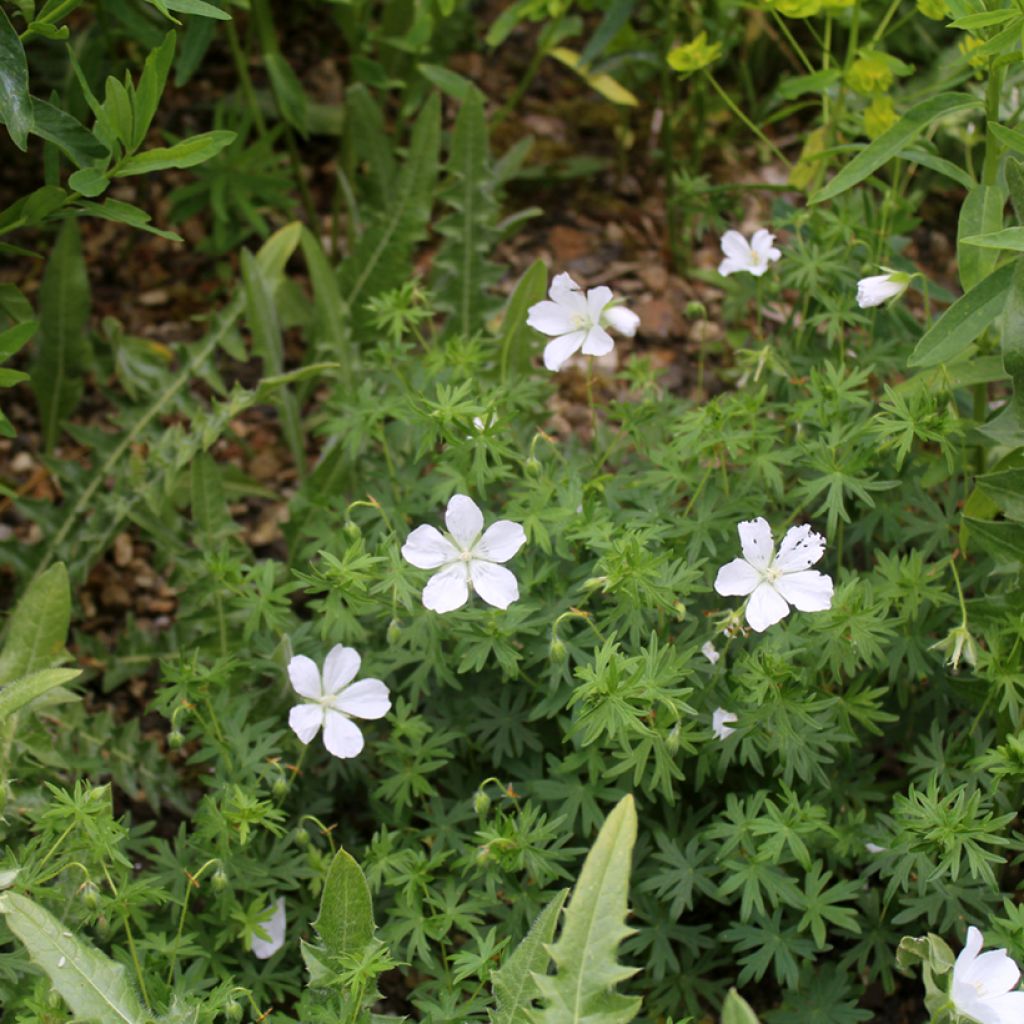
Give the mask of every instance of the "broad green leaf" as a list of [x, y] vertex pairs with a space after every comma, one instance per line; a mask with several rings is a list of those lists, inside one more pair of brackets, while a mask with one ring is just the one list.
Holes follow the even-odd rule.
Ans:
[[952, 360], [978, 338], [1002, 312], [1013, 273], [1013, 264], [1006, 264], [996, 270], [950, 306], [919, 340], [908, 361], [909, 366], [931, 366]]
[[549, 49], [548, 54], [580, 75], [589, 87], [611, 102], [621, 106], [634, 107], [640, 105], [637, 97], [607, 73], [594, 73], [581, 63], [579, 54], [570, 48], [559, 46]]
[[984, 474], [976, 478], [976, 486], [992, 500], [996, 507], [1009, 517], [1024, 522], [1024, 469], [1019, 468]]
[[226, 498], [218, 465], [209, 453], [201, 452], [191, 461], [190, 482], [192, 516], [206, 547], [212, 550], [220, 538], [233, 529], [234, 524], [228, 512]]
[[429, 82], [460, 103], [465, 103], [473, 93], [480, 95], [480, 90], [471, 80], [460, 74], [442, 66], [426, 63], [418, 63], [417, 69]]
[[134, 108], [134, 131], [130, 147], [133, 152], [144, 142], [164, 89], [174, 56], [176, 43], [176, 34], [172, 31], [167, 33], [162, 44], [156, 49], [149, 53], [135, 91]]
[[63, 652], [70, 624], [71, 608], [70, 586], [66, 569], [63, 563], [56, 563], [32, 581], [19, 601], [10, 617], [3, 646], [0, 650], [0, 686], [51, 667]]
[[996, 557], [1011, 561], [1024, 561], [1024, 523], [1009, 521], [990, 521], [964, 516], [964, 523], [967, 527], [967, 537], [970, 542], [975, 542], [986, 551]]
[[994, 231], [986, 234], [975, 235], [961, 239], [961, 244], [989, 249], [1024, 252], [1024, 227], [1017, 226]]
[[196, 15], [205, 18], [219, 20], [231, 20], [231, 15], [210, 3], [200, 0], [162, 0], [168, 9], [179, 13]]
[[340, 294], [338, 282], [319, 241], [304, 224], [301, 229], [300, 242], [313, 289], [314, 309], [313, 335], [319, 344], [321, 352], [327, 351], [339, 360], [342, 368], [347, 371], [351, 368], [350, 346], [345, 326], [347, 319], [345, 307]]
[[539, 258], [523, 274], [509, 299], [504, 316], [500, 342], [501, 357], [500, 361], [502, 382], [506, 380], [510, 371], [520, 375], [526, 375], [530, 373], [533, 350], [536, 343], [536, 332], [526, 324], [529, 307], [544, 299], [548, 286], [548, 271], [546, 265]]
[[308, 131], [308, 119], [307, 98], [299, 78], [283, 55], [277, 52], [266, 52], [263, 57], [274, 97], [281, 117], [304, 136]]
[[83, 386], [84, 363], [88, 351], [86, 333], [91, 303], [89, 283], [81, 246], [79, 230], [75, 219], [68, 219], [62, 225], [45, 270], [40, 291], [40, 331], [37, 354], [32, 373], [33, 384], [40, 410], [41, 428], [46, 449], [51, 450], [59, 435], [61, 421], [75, 408]]
[[0, 895], [0, 911], [14, 935], [22, 942], [34, 963], [42, 970], [78, 1020], [95, 1024], [148, 1024], [153, 1018], [144, 1008], [129, 979], [123, 965], [116, 963], [85, 940], [78, 938], [56, 918], [29, 898], [8, 890]]
[[530, 1014], [534, 1024], [628, 1024], [639, 1012], [641, 1000], [614, 992], [616, 985], [632, 976], [638, 970], [618, 963], [617, 953], [620, 943], [634, 931], [624, 923], [628, 912], [628, 890], [633, 848], [637, 830], [637, 820], [633, 796], [627, 795], [612, 809], [587, 857], [567, 908], [559, 939], [547, 949], [556, 968], [555, 975], [534, 975], [543, 1001], [541, 1009]]
[[1005, 167], [1007, 183], [1014, 213], [1018, 222], [1024, 223], [1024, 161], [1011, 157], [1007, 159]]
[[107, 122], [118, 139], [127, 151], [131, 151], [134, 134], [134, 112], [132, 99], [125, 85], [112, 75], [106, 79], [105, 97], [103, 106], [107, 116]]
[[21, 349], [26, 342], [32, 337], [38, 328], [38, 323], [34, 321], [27, 321], [15, 325], [0, 333], [0, 361], [4, 360]]
[[71, 174], [68, 179], [68, 186], [83, 196], [91, 198], [101, 195], [107, 188], [110, 182], [108, 175], [99, 168], [94, 167], [90, 168], [83, 168]]
[[819, 95], [838, 82], [842, 76], [841, 70], [837, 68], [829, 68], [812, 73], [788, 78], [782, 81], [775, 91], [780, 98], [787, 100], [792, 100], [809, 93]]
[[335, 855], [326, 877], [321, 898], [319, 914], [314, 926], [328, 953], [334, 958], [360, 952], [373, 937], [375, 928], [370, 890], [362, 870], [354, 859], [341, 848]]
[[23, 151], [27, 150], [27, 136], [33, 125], [27, 61], [22, 42], [5, 12], [0, 9], [0, 116], [17, 148]]
[[982, 105], [980, 100], [965, 93], [940, 93], [913, 107], [891, 128], [861, 151], [826, 185], [809, 200], [811, 204], [823, 202], [834, 198], [865, 179], [884, 165], [908, 145], [918, 134], [935, 121], [954, 112]]
[[256, 254], [256, 260], [267, 282], [276, 293], [281, 284], [286, 265], [293, 255], [300, 242], [303, 226], [301, 222], [295, 221], [281, 227], [265, 240]]
[[215, 130], [192, 137], [169, 147], [159, 147], [128, 157], [115, 167], [112, 175], [119, 177], [146, 173], [171, 168], [184, 169], [200, 164], [211, 158], [235, 140], [237, 134], [231, 131]]
[[81, 675], [81, 670], [70, 668], [53, 668], [41, 670], [0, 686], [0, 722], [27, 704], [51, 690], [71, 681]]
[[546, 974], [551, 959], [546, 947], [551, 943], [562, 908], [570, 891], [563, 888], [547, 905], [535, 919], [526, 935], [497, 971], [491, 974], [491, 985], [497, 1008], [489, 1011], [490, 1024], [530, 1024], [529, 1013], [539, 992], [534, 976]]
[[977, 186], [977, 181], [970, 173], [958, 165], [927, 150], [914, 146], [898, 153], [899, 158], [932, 170], [952, 180], [969, 192]]
[[997, 231], [1002, 227], [1007, 195], [1001, 186], [978, 185], [969, 192], [960, 210], [957, 233], [957, 260], [961, 287], [966, 293], [995, 269], [999, 253], [980, 251], [969, 242], [972, 237]]
[[86, 200], [79, 201], [75, 208], [88, 215], [118, 223], [122, 223], [172, 241], [182, 241], [182, 237], [174, 232], [160, 229], [150, 223], [150, 214], [146, 211], [127, 203], [109, 197], [102, 203], [96, 203]]
[[581, 64], [589, 67], [600, 56], [623, 28], [627, 25], [635, 4], [635, 0], [611, 0], [602, 5], [604, 12], [602, 19], [592, 34], [580, 57]]
[[1019, 12], [1011, 8], [1001, 10], [991, 11], [983, 11], [957, 18], [947, 24], [947, 28], [969, 31], [1002, 24], [1019, 17]]
[[999, 414], [982, 427], [982, 431], [991, 437], [1005, 443], [1024, 444], [1024, 333], [1020, 327], [1024, 322], [1024, 257], [1018, 257], [1012, 265], [1013, 274], [1008, 291], [1002, 319], [1001, 342], [1001, 354], [1004, 368], [1014, 384], [1011, 397]]
[[746, 1000], [735, 989], [731, 988], [723, 1004], [721, 1019], [721, 1024], [759, 1024], [758, 1018]]
[[73, 116], [45, 101], [31, 97], [33, 120], [32, 132], [59, 147], [77, 167], [86, 167], [109, 156], [109, 151], [106, 145], [90, 132]]
[[0, 235], [24, 226], [40, 224], [63, 205], [67, 198], [65, 190], [56, 186], [44, 186], [17, 200], [0, 213]]
[[989, 121], [987, 125], [987, 129], [997, 141], [1010, 150], [1024, 155], [1024, 132], [1006, 127], [997, 122]]

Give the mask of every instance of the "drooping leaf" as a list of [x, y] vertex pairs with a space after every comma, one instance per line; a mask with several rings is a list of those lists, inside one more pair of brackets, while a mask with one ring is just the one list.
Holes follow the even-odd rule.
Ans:
[[70, 586], [66, 569], [63, 563], [56, 563], [31, 582], [19, 601], [9, 619], [3, 646], [0, 650], [0, 686], [51, 667], [63, 651], [70, 623], [71, 607]]
[[41, 428], [45, 445], [48, 450], [56, 443], [61, 421], [75, 408], [83, 386], [83, 366], [87, 353], [86, 330], [91, 302], [89, 285], [77, 221], [68, 218], [62, 225], [45, 270], [40, 291], [40, 331], [37, 355], [33, 370], [33, 383], [40, 409]]
[[931, 366], [951, 361], [977, 339], [1002, 312], [1013, 273], [1013, 264], [1006, 264], [993, 272], [950, 306], [919, 340], [908, 360], [909, 366]]
[[569, 893], [566, 888], [555, 896], [534, 920], [529, 931], [499, 969], [491, 975], [491, 984], [496, 1003], [495, 1009], [488, 1012], [492, 1024], [530, 1024], [529, 1010], [533, 1009], [539, 991], [534, 975], [545, 975], [551, 958], [546, 948], [552, 941], [560, 913]]
[[834, 198], [862, 181], [879, 169], [902, 150], [925, 128], [940, 118], [957, 111], [982, 105], [980, 100], [965, 93], [940, 93], [914, 106], [894, 125], [860, 152], [836, 174], [834, 178], [810, 199], [811, 204], [823, 202]]
[[25, 151], [27, 147], [27, 136], [33, 125], [27, 61], [22, 42], [5, 12], [0, 9], [0, 118], [6, 126], [12, 140], [20, 150]]
[[113, 176], [118, 177], [148, 173], [169, 168], [185, 169], [200, 164], [211, 158], [235, 140], [237, 134], [233, 131], [215, 130], [197, 135], [169, 147], [157, 147], [126, 158], [114, 169]]
[[628, 891], [633, 847], [636, 839], [637, 820], [633, 797], [628, 795], [617, 804], [604, 823], [587, 857], [567, 908], [559, 939], [547, 949], [556, 968], [555, 975], [534, 975], [542, 998], [542, 1008], [530, 1014], [533, 1024], [628, 1024], [639, 1012], [641, 1000], [614, 992], [616, 985], [634, 975], [637, 971], [618, 962], [618, 945], [634, 931], [624, 923], [628, 910]]
[[321, 898], [319, 914], [314, 924], [328, 954], [335, 958], [360, 952], [373, 937], [375, 928], [371, 896], [368, 884], [359, 865], [343, 848], [335, 854], [325, 880]]

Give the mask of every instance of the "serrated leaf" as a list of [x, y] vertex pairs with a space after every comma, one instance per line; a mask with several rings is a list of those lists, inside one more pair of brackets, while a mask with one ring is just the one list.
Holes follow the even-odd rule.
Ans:
[[1007, 264], [997, 269], [949, 307], [919, 340], [908, 360], [909, 366], [931, 366], [951, 361], [977, 339], [1002, 312], [1013, 273], [1013, 264]]
[[491, 1024], [529, 1024], [530, 1018], [528, 1011], [532, 1009], [539, 992], [534, 976], [546, 973], [550, 958], [546, 947], [551, 943], [562, 908], [570, 891], [565, 888], [555, 896], [534, 920], [527, 934], [498, 970], [491, 975], [491, 985], [497, 1008], [488, 1012]]
[[826, 185], [810, 199], [809, 203], [814, 204], [830, 200], [858, 184], [883, 166], [909, 144], [918, 134], [935, 121], [954, 112], [982, 105], [980, 100], [965, 93], [939, 93], [912, 107], [897, 123], [863, 149]]
[[199, 134], [169, 147], [157, 147], [126, 158], [114, 169], [113, 176], [120, 177], [147, 173], [170, 168], [185, 169], [207, 161], [235, 140], [237, 134], [232, 131], [217, 130]]
[[24, 945], [34, 963], [43, 970], [77, 1019], [95, 1024], [144, 1024], [151, 1020], [129, 980], [124, 966], [116, 963], [89, 943], [74, 936], [54, 916], [30, 899], [14, 892], [4, 892], [0, 897], [0, 910], [9, 928]]
[[27, 149], [27, 136], [33, 125], [27, 61], [22, 42], [5, 12], [0, 9], [0, 116], [17, 148], [23, 151]]
[[530, 1014], [533, 1024], [627, 1024], [640, 1012], [640, 997], [628, 997], [614, 991], [616, 985], [634, 975], [637, 969], [620, 964], [617, 958], [618, 947], [634, 930], [626, 925], [628, 890], [633, 847], [636, 839], [637, 819], [633, 797], [627, 794], [610, 813], [586, 859], [564, 916], [564, 922], [558, 940], [547, 948], [557, 972], [550, 976], [534, 975], [543, 1000], [543, 1008]]
[[56, 563], [31, 582], [8, 620], [6, 635], [0, 655], [0, 685], [51, 667], [64, 650], [70, 622], [71, 608], [70, 586], [66, 569], [63, 563]]
[[218, 465], [208, 452], [200, 452], [192, 461], [190, 473], [190, 499], [193, 518], [207, 549], [213, 549], [221, 537], [232, 530], [234, 524], [228, 512], [227, 503]]
[[375, 928], [370, 890], [362, 870], [354, 859], [344, 849], [339, 849], [333, 859], [325, 880], [318, 917], [313, 924], [328, 953], [334, 958], [360, 952], [373, 937]]
[[71, 681], [81, 675], [81, 669], [72, 669], [52, 668], [39, 671], [15, 680], [0, 687], [0, 722], [32, 701], [50, 691]]

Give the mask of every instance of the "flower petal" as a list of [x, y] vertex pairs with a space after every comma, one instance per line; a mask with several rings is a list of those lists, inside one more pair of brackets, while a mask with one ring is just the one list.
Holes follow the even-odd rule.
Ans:
[[730, 727], [730, 723], [734, 723], [738, 721], [737, 714], [720, 707], [713, 712], [712, 719], [712, 731], [716, 738], [720, 740], [725, 740], [729, 735], [733, 734], [736, 730]]
[[562, 272], [554, 277], [549, 289], [549, 298], [559, 305], [567, 305], [573, 310], [581, 311], [581, 305], [579, 300], [583, 299], [582, 310], [586, 309], [585, 297], [580, 287], [568, 272]]
[[748, 262], [731, 258], [726, 258], [719, 263], [718, 272], [721, 276], [729, 276], [734, 273], [741, 272], [745, 272], [751, 270]]
[[801, 611], [808, 612], [824, 611], [831, 608], [833, 592], [833, 582], [830, 577], [815, 570], [807, 570], [800, 572], [784, 574], [774, 581], [773, 586], [784, 599]]
[[781, 257], [781, 252], [774, 245], [775, 235], [766, 229], [759, 229], [754, 234], [751, 240], [751, 249], [761, 257], [761, 263], [766, 265], [777, 260]]
[[303, 655], [296, 655], [290, 659], [287, 668], [290, 681], [293, 688], [296, 692], [303, 696], [316, 699], [322, 695], [319, 669], [314, 661]]
[[427, 583], [422, 594], [422, 601], [425, 607], [439, 613], [445, 613], [456, 609], [464, 605], [469, 597], [466, 564], [460, 561], [446, 567], [433, 575]]
[[737, 262], [745, 268], [749, 266], [750, 262], [751, 247], [743, 235], [735, 230], [728, 230], [721, 236], [721, 249], [725, 256]]
[[1024, 1020], [1024, 992], [1011, 992], [984, 1000], [984, 1005], [994, 1013], [992, 1020], [994, 1024], [1018, 1024]]
[[589, 328], [581, 348], [582, 353], [587, 355], [602, 356], [612, 351], [614, 347], [614, 339], [599, 325], [595, 324]]
[[588, 315], [591, 323], [596, 324], [600, 322], [601, 316], [605, 309], [613, 299], [613, 293], [609, 287], [603, 285], [588, 289], [586, 297], [587, 301]]
[[788, 615], [789, 611], [789, 606], [786, 601], [774, 587], [767, 583], [762, 583], [752, 592], [746, 607], [746, 618], [749, 625], [757, 632], [762, 632]]
[[344, 715], [335, 710], [329, 710], [325, 716], [324, 733], [324, 743], [329, 752], [334, 756], [340, 758], [349, 758], [357, 756], [362, 750], [365, 742], [359, 727]]
[[572, 311], [562, 304], [544, 300], [528, 308], [527, 325], [544, 334], [551, 336], [555, 336], [570, 332], [575, 329], [576, 323]]
[[474, 588], [481, 598], [489, 604], [504, 610], [519, 597], [518, 583], [513, 573], [502, 566], [490, 562], [473, 560], [470, 564], [470, 574]]
[[780, 544], [773, 566], [785, 573], [795, 572], [806, 569], [818, 562], [825, 552], [826, 541], [823, 535], [816, 533], [808, 524], [790, 527]]
[[421, 525], [411, 532], [401, 550], [402, 557], [415, 567], [422, 569], [433, 569], [457, 559], [459, 554], [458, 549], [432, 525]]
[[726, 596], [745, 596], [751, 593], [758, 585], [761, 580], [760, 574], [745, 560], [741, 558], [730, 562], [720, 568], [716, 577], [714, 588], [719, 595]]
[[972, 966], [971, 975], [973, 982], [982, 982], [986, 996], [994, 996], [1009, 992], [1016, 987], [1021, 975], [1020, 970], [1013, 959], [1009, 957], [1005, 949], [996, 949], [980, 954]]
[[499, 520], [489, 527], [477, 543], [473, 551], [474, 559], [478, 558], [492, 562], [503, 563], [512, 558], [527, 540], [526, 533], [520, 524], [505, 520]]
[[605, 309], [602, 315], [602, 322], [626, 337], [633, 337], [640, 325], [640, 317], [635, 313], [621, 305], [615, 305]]
[[456, 494], [449, 500], [445, 515], [445, 519], [448, 530], [457, 545], [464, 551], [470, 550], [478, 539], [483, 528], [483, 514], [474, 501], [466, 495]]
[[580, 348], [587, 336], [587, 330], [578, 330], [553, 339], [545, 346], [543, 357], [545, 367], [550, 371], [555, 372]]
[[274, 955], [284, 944], [286, 928], [286, 918], [285, 901], [283, 897], [279, 897], [274, 905], [267, 908], [266, 912], [266, 919], [260, 921], [260, 927], [267, 934], [268, 938], [264, 939], [254, 934], [251, 938], [251, 952], [259, 959], [264, 960]]
[[374, 678], [366, 678], [352, 684], [339, 693], [334, 702], [334, 708], [343, 713], [355, 717], [369, 720], [382, 718], [391, 707], [388, 687], [381, 680]]
[[766, 520], [762, 516], [753, 520], [740, 522], [737, 527], [740, 538], [743, 557], [756, 569], [763, 570], [768, 568], [772, 561], [774, 546], [771, 529]]
[[336, 645], [330, 650], [325, 660], [323, 672], [323, 694], [331, 694], [336, 693], [354, 679], [359, 669], [361, 661], [360, 655], [352, 648]]
[[953, 977], [954, 985], [968, 973], [981, 950], [983, 945], [983, 936], [979, 929], [973, 925], [968, 928], [965, 944], [954, 964]]
[[316, 704], [302, 703], [292, 707], [289, 713], [289, 725], [303, 744], [308, 744], [316, 734], [322, 724], [324, 715], [322, 707]]

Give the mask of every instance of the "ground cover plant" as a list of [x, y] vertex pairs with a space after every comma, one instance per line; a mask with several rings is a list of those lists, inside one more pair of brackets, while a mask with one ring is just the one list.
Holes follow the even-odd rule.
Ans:
[[0, 1007], [12, 1022], [451, 1021], [498, 1024], [1024, 1022], [1023, 962], [1024, 604], [1024, 132], [1020, 128], [1024, 11], [1003, 0], [714, 0], [578, 0], [226, 3], [203, 0], [22, 0], [0, 6], [0, 118], [6, 128], [0, 295]]

